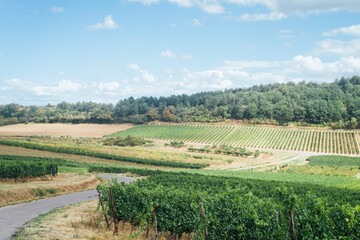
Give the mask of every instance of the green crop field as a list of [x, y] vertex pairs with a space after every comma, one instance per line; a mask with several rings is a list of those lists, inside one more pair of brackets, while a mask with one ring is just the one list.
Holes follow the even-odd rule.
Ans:
[[162, 124], [158, 125], [143, 125], [109, 135], [113, 137], [119, 136], [123, 137], [128, 135], [150, 139], [169, 140], [175, 140], [193, 143], [214, 144], [222, 144], [240, 147], [248, 147], [269, 149], [313, 152], [335, 154], [343, 154], [356, 155], [360, 154], [360, 135], [358, 131], [322, 130], [317, 130], [293, 129], [247, 126], [216, 126], [200, 125], [178, 124]]

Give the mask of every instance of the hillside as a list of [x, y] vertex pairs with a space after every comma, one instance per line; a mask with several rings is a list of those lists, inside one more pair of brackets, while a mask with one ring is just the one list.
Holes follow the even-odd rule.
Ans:
[[143, 123], [158, 120], [170, 122], [217, 122], [229, 119], [235, 119], [249, 122], [286, 125], [292, 122], [304, 126], [312, 125], [321, 126], [331, 126], [335, 128], [358, 128], [360, 116], [360, 76], [354, 76], [350, 78], [343, 78], [332, 83], [325, 83], [319, 84], [311, 82], [307, 83], [301, 82], [296, 84], [292, 82], [282, 84], [278, 83], [263, 85], [256, 85], [250, 88], [243, 89], [239, 88], [222, 91], [197, 93], [192, 95], [173, 95], [169, 97], [143, 97], [136, 99], [132, 97], [121, 100], [115, 105], [90, 102], [83, 102], [71, 103], [63, 102], [56, 105], [48, 105], [43, 107], [31, 106], [21, 106], [16, 104], [0, 105], [0, 125], [31, 122], [44, 123], [121, 123], [125, 122], [136, 123]]

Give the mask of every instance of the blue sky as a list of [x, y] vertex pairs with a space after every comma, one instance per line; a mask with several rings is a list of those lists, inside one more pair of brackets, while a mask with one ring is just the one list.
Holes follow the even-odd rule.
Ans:
[[48, 103], [87, 101], [114, 103], [126, 97], [157, 96], [218, 90], [278, 82], [301, 81], [331, 82], [338, 78], [360, 74], [360, 5], [357, 0], [301, 0], [124, 0], [109, 0], [105, 1], [91, 0], [58, 0], [54, 1], [36, 0], [0, 0], [0, 105], [13, 102], [26, 105], [44, 105]]

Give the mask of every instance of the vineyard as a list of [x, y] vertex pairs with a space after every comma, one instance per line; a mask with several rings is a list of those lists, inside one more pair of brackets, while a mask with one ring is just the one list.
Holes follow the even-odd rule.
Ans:
[[0, 179], [8, 179], [17, 178], [15, 179], [30, 177], [38, 177], [48, 175], [56, 175], [58, 172], [58, 165], [53, 162], [49, 160], [39, 161], [39, 159], [33, 158], [28, 159], [24, 157], [12, 156], [8, 156], [0, 155]]
[[59, 147], [55, 145], [45, 144], [34, 142], [30, 142], [21, 140], [9, 139], [0, 139], [0, 145], [12, 146], [47, 151], [61, 153], [73, 154], [78, 155], [87, 156], [119, 161], [130, 162], [149, 165], [162, 166], [178, 168], [189, 168], [196, 169], [203, 168], [209, 166], [208, 164], [201, 164], [180, 162], [166, 161], [134, 157], [129, 157], [125, 156], [115, 155], [98, 152], [93, 151], [89, 151], [83, 148], [75, 147]]
[[119, 136], [124, 137], [128, 135], [150, 139], [169, 140], [174, 140], [192, 143], [214, 144], [241, 147], [246, 147], [268, 149], [313, 152], [335, 154], [360, 155], [360, 133], [356, 131], [308, 130], [302, 129], [290, 129], [280, 128], [241, 126], [222, 126], [178, 124], [162, 124], [160, 125], [144, 125], [136, 127], [110, 135], [111, 136]]
[[[359, 235], [360, 207], [348, 204], [354, 200], [358, 203], [357, 196], [349, 194], [345, 189], [325, 188], [315, 185], [285, 186], [279, 182], [258, 181], [180, 173], [168, 173], [157, 171], [152, 171], [147, 178], [128, 185], [113, 182], [110, 188], [104, 185], [97, 188], [100, 193], [108, 215], [115, 219], [114, 223], [128, 222], [137, 228], [139, 232], [155, 228], [155, 240], [158, 232], [169, 233], [171, 238], [198, 239], [291, 239], [296, 234], [298, 239], [356, 239]], [[332, 193], [329, 201], [324, 198], [318, 198], [319, 194], [327, 197], [330, 190]], [[316, 192], [316, 196], [306, 191]], [[295, 231], [289, 231], [291, 225]], [[345, 201], [344, 196], [349, 197]]]

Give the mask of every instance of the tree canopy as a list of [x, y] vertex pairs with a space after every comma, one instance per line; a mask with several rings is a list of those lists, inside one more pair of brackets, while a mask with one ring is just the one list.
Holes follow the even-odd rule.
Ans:
[[331, 83], [324, 83], [320, 84], [312, 82], [307, 83], [303, 81], [296, 84], [292, 82], [258, 85], [248, 88], [239, 88], [222, 91], [202, 92], [190, 95], [172, 95], [168, 97], [141, 97], [136, 99], [132, 97], [120, 100], [116, 105], [90, 102], [82, 102], [72, 103], [62, 102], [54, 106], [49, 104], [43, 107], [31, 106], [22, 106], [14, 103], [0, 106], [0, 125], [19, 123], [33, 122], [56, 123], [116, 123], [128, 122], [135, 123], [143, 123], [157, 120], [173, 122], [216, 122], [231, 119], [245, 120], [251, 122], [287, 124], [291, 122], [304, 125], [312, 124], [317, 125], [331, 125], [341, 128], [354, 128], [359, 127], [360, 117], [360, 76], [354, 76], [350, 78], [342, 78]]

